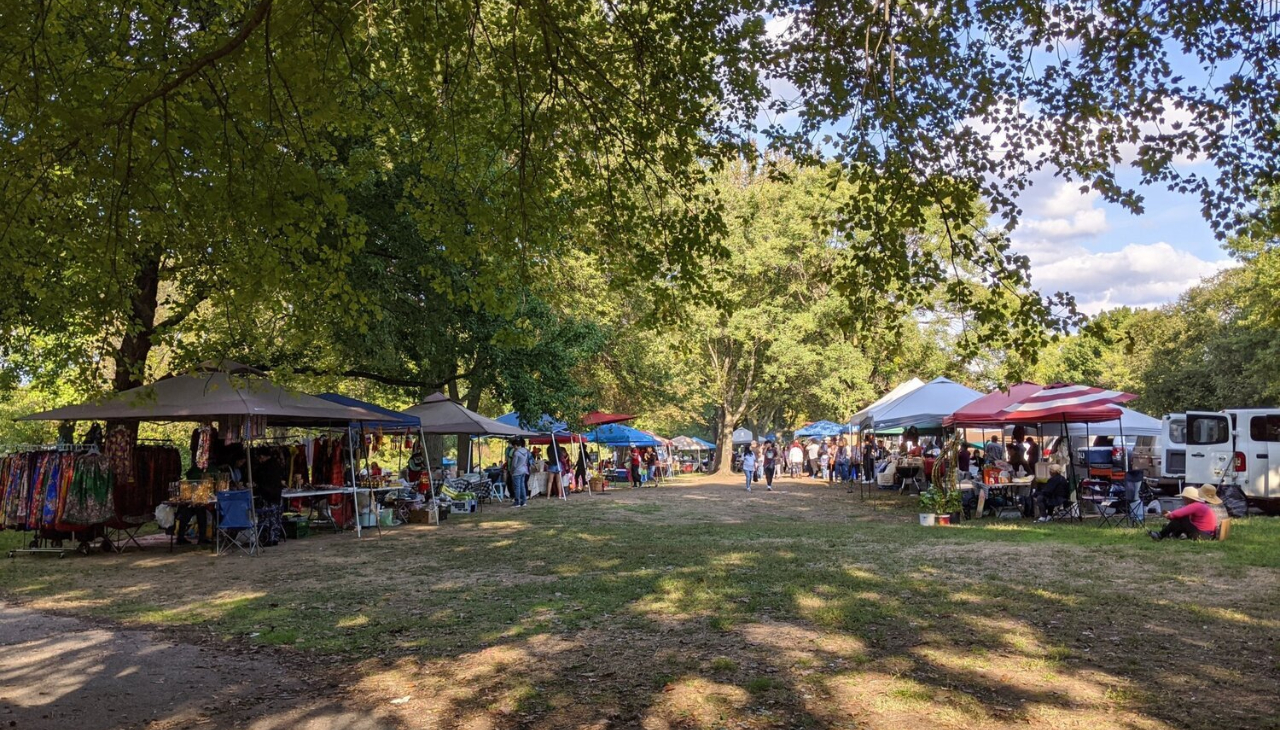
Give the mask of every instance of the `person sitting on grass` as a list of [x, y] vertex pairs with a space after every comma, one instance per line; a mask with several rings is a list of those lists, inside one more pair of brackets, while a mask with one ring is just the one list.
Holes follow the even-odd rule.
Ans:
[[1212, 510], [1201, 495], [1199, 490], [1193, 487], [1185, 487], [1180, 494], [1185, 506], [1167, 513], [1168, 522], [1161, 531], [1149, 531], [1149, 536], [1157, 541], [1172, 537], [1185, 537], [1193, 540], [1214, 538], [1218, 521]]
[[1036, 521], [1041, 522], [1049, 522], [1054, 510], [1070, 502], [1070, 484], [1063, 474], [1063, 467], [1059, 464], [1051, 464], [1050, 469], [1050, 477], [1042, 488], [1038, 491], [1037, 496], [1041, 517]]

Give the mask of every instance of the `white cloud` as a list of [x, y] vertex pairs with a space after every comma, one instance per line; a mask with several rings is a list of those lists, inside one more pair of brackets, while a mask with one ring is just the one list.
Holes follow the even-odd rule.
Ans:
[[1154, 244], [1131, 244], [1115, 252], [1092, 252], [1080, 246], [1068, 246], [1065, 255], [1051, 261], [1039, 262], [1035, 254], [1026, 251], [1032, 258], [1032, 284], [1043, 292], [1067, 291], [1073, 294], [1081, 311], [1091, 314], [1119, 306], [1150, 307], [1167, 303], [1203, 279], [1233, 265], [1230, 259], [1207, 261], [1162, 241]]
[[771, 40], [778, 40], [782, 38], [791, 27], [794, 21], [794, 16], [790, 15], [776, 15], [768, 19], [765, 24], [765, 28], [766, 36]]
[[1073, 294], [1081, 311], [1091, 314], [1119, 306], [1150, 307], [1170, 302], [1187, 289], [1233, 264], [1230, 259], [1207, 260], [1162, 241], [1149, 244], [1128, 243], [1118, 250], [1100, 252], [1095, 250], [1100, 242], [1110, 240], [1113, 246], [1124, 241], [1115, 241], [1099, 194], [1093, 191], [1081, 192], [1078, 184], [1047, 178], [1042, 175], [1022, 197], [1023, 218], [1011, 237], [1014, 249], [1030, 258], [1033, 286], [1045, 293], [1064, 291]]

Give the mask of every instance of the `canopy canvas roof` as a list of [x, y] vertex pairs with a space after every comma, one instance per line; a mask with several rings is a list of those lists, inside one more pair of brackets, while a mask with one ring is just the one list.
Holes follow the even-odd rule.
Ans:
[[611, 446], [631, 446], [654, 447], [662, 446], [664, 442], [652, 434], [618, 423], [602, 425], [590, 433], [587, 437], [590, 442]]
[[848, 425], [843, 425], [827, 420], [822, 420], [809, 424], [796, 431], [794, 435], [801, 438], [837, 436], [849, 430]]
[[606, 413], [599, 411], [594, 411], [585, 415], [581, 421], [584, 426], [596, 426], [633, 420], [635, 416], [627, 414], [618, 414]]
[[421, 425], [421, 431], [425, 434], [463, 434], [475, 436], [514, 437], [524, 437], [537, 436], [538, 432], [528, 430], [493, 419], [484, 416], [468, 409], [440, 393], [434, 393], [421, 403], [403, 411], [404, 415], [419, 418]]
[[516, 412], [511, 412], [492, 419], [509, 426], [525, 429], [541, 434], [559, 433], [571, 433], [567, 423], [557, 420], [545, 413], [535, 418], [526, 417]]
[[[1117, 408], [1122, 414], [1120, 418], [1102, 422], [1080, 423], [1068, 423], [1067, 431], [1070, 436], [1159, 436], [1162, 432], [1162, 421], [1143, 413], [1124, 407]], [[1040, 433], [1047, 436], [1062, 436], [1063, 424], [1059, 421], [1044, 423], [1040, 429]]]
[[324, 400], [341, 405], [363, 409], [380, 415], [385, 419], [374, 422], [364, 422], [360, 424], [366, 429], [381, 429], [385, 431], [417, 431], [422, 423], [417, 417], [411, 416], [351, 397], [335, 393], [321, 393], [316, 396]]
[[943, 424], [949, 427], [973, 427], [990, 426], [997, 427], [1002, 424], [1001, 415], [1010, 405], [1041, 390], [1043, 386], [1036, 383], [1022, 382], [1005, 389], [995, 390], [964, 406], [945, 419]]
[[185, 374], [168, 376], [153, 383], [106, 396], [83, 404], [64, 407], [25, 416], [21, 420], [48, 420], [162, 422], [212, 420], [230, 416], [261, 417], [270, 425], [347, 425], [353, 422], [375, 422], [385, 417], [381, 414], [360, 408], [343, 405], [284, 388], [273, 383], [260, 371], [238, 363], [223, 361], [218, 363], [205, 362]]
[[691, 451], [712, 450], [715, 448], [713, 444], [702, 439], [695, 437], [682, 435], [672, 438], [672, 444], [675, 449], [682, 451]]
[[1035, 424], [1053, 422], [1095, 423], [1119, 419], [1122, 413], [1117, 405], [1134, 399], [1137, 395], [1091, 386], [1056, 383], [1024, 397], [1006, 407], [999, 415], [1004, 423]]
[[941, 427], [945, 418], [966, 405], [981, 398], [984, 394], [943, 377], [939, 377], [920, 387], [877, 409], [873, 414], [875, 429], [898, 428], [936, 429]]
[[851, 419], [850, 423], [855, 429], [865, 422], [873, 422], [875, 413], [880, 409], [925, 384], [922, 380], [914, 377], [900, 384], [880, 398], [856, 413]]

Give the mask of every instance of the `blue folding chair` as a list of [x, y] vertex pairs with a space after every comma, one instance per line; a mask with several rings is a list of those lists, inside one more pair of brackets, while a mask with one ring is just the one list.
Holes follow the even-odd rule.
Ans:
[[259, 545], [256, 515], [252, 499], [252, 491], [247, 490], [216, 491], [217, 513], [217, 522], [216, 545], [218, 555], [227, 554], [237, 548], [251, 556], [256, 556]]

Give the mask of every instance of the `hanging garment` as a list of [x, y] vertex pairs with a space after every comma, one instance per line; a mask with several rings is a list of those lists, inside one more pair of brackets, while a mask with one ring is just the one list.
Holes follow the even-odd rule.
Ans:
[[49, 455], [50, 467], [42, 490], [43, 498], [38, 518], [34, 527], [41, 528], [54, 528], [60, 519], [65, 505], [65, 500], [74, 476], [75, 454], [69, 453], [55, 453]]
[[244, 416], [229, 416], [225, 424], [222, 424], [222, 429], [224, 433], [224, 445], [229, 446], [236, 443], [239, 443], [244, 420]]
[[4, 528], [13, 529], [22, 527], [25, 513], [23, 506], [27, 503], [27, 492], [29, 481], [29, 471], [32, 455], [25, 453], [20, 453], [8, 457], [5, 462], [6, 486], [3, 502], [0, 506], [0, 523]]
[[55, 455], [48, 452], [38, 452], [33, 454], [35, 465], [28, 491], [27, 503], [23, 511], [22, 528], [30, 530], [39, 528], [43, 512], [44, 502], [51, 480], [56, 479], [56, 473], [58, 462]]
[[340, 486], [345, 483], [344, 452], [343, 444], [334, 439], [331, 451], [331, 479], [329, 483], [336, 486]]
[[212, 428], [207, 425], [202, 425], [196, 429], [193, 435], [192, 457], [193, 463], [197, 469], [204, 471], [208, 469], [210, 461], [210, 452], [212, 437]]
[[108, 434], [104, 447], [104, 452], [108, 458], [114, 481], [119, 482], [131, 482], [134, 478], [133, 451], [135, 444], [135, 435], [127, 428], [123, 426], [117, 426]]
[[140, 524], [150, 520], [156, 506], [168, 499], [170, 484], [181, 479], [181, 455], [175, 447], [156, 445], [143, 445], [134, 449], [134, 480], [130, 482], [116, 482], [113, 491], [113, 499], [116, 516], [122, 521], [129, 524]]
[[99, 455], [87, 454], [79, 457], [75, 464], [75, 474], [66, 499], [61, 521], [57, 529], [69, 531], [76, 531], [107, 522], [115, 516], [113, 502], [114, 475], [107, 458]]

